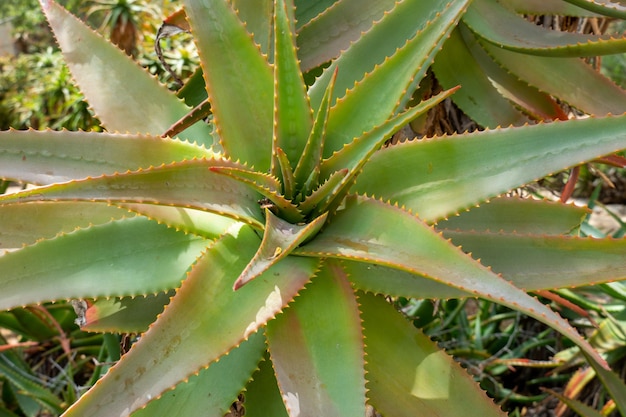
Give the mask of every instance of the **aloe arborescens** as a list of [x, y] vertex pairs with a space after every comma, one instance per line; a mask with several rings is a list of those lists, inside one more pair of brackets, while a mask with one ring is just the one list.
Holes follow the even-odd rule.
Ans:
[[[89, 299], [85, 330], [144, 332], [138, 342], [91, 390], [65, 412], [67, 416], [222, 415], [244, 388], [247, 415], [363, 416], [368, 403], [387, 416], [423, 413], [442, 415], [501, 415], [501, 411], [484, 395], [465, 372], [378, 295], [421, 297], [481, 297], [512, 307], [550, 325], [577, 344], [600, 373], [610, 378], [606, 363], [566, 321], [525, 292], [623, 278], [625, 243], [564, 236], [582, 220], [579, 208], [538, 201], [499, 198], [480, 207], [476, 205], [547, 174], [626, 148], [625, 116], [542, 124], [383, 146], [392, 133], [451, 94], [454, 88], [412, 107], [407, 105], [430, 64], [468, 10], [468, 1], [349, 2], [293, 2], [283, 0], [251, 6], [241, 1], [185, 1], [186, 27], [194, 35], [203, 68], [179, 93], [185, 103], [51, 0], [41, 3], [74, 77], [108, 132], [0, 132], [0, 176], [40, 186], [0, 197], [3, 247], [22, 247], [0, 256], [0, 307], [4, 309], [52, 300]], [[353, 20], [331, 37], [327, 31], [347, 9]], [[309, 71], [329, 60], [320, 77], [307, 84]], [[496, 273], [458, 248], [459, 243], [496, 269]], [[503, 255], [501, 248], [515, 248], [518, 260]], [[551, 265], [540, 263], [549, 246]], [[190, 87], [205, 84], [206, 94]], [[532, 222], [520, 214], [534, 213]]]

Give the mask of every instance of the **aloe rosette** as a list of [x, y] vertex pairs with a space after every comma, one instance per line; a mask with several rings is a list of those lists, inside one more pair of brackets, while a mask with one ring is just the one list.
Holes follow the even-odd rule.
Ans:
[[[0, 196], [0, 246], [14, 249], [0, 256], [1, 309], [55, 300], [87, 299], [84, 330], [143, 333], [140, 339], [103, 378], [65, 412], [65, 416], [223, 415], [243, 390], [246, 415], [365, 415], [367, 403], [385, 415], [502, 415], [502, 411], [474, 384], [468, 374], [388, 303], [384, 295], [426, 298], [481, 297], [518, 310], [552, 326], [578, 346], [601, 375], [614, 376], [604, 360], [572, 326], [526, 292], [622, 279], [626, 271], [623, 240], [579, 238], [571, 235], [586, 213], [583, 209], [551, 202], [494, 197], [546, 175], [626, 148], [626, 116], [603, 117], [385, 144], [393, 133], [452, 94], [456, 87], [413, 106], [413, 93], [444, 44], [454, 37], [473, 7], [466, 1], [294, 2], [287, 0], [252, 5], [242, 1], [188, 1], [173, 21], [194, 36], [203, 67], [177, 95], [164, 88], [128, 58], [51, 0], [40, 1], [75, 79], [107, 132], [0, 131], [0, 176], [37, 185], [30, 189]], [[610, 388], [616, 397], [624, 387], [615, 383]]]

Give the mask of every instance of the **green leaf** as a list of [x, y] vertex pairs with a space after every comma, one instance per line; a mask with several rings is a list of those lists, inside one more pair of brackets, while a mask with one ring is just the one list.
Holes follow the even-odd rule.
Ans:
[[81, 330], [95, 332], [130, 333], [143, 333], [148, 329], [149, 325], [153, 323], [169, 302], [171, 297], [176, 293], [172, 290], [166, 292], [162, 292], [152, 295], [146, 295], [142, 297], [131, 297], [100, 299], [90, 304], [84, 316], [85, 324], [81, 326]]
[[317, 185], [326, 135], [326, 128], [337, 71], [335, 73], [324, 94], [322, 102], [317, 112], [316, 117], [304, 149], [294, 171], [295, 189], [299, 192], [306, 196], [311, 190], [306, 185], [310, 186]]
[[312, 241], [298, 249], [293, 253], [309, 256], [320, 256], [354, 260], [391, 267], [429, 278], [435, 281], [520, 311], [555, 328], [570, 339], [598, 361], [606, 363], [580, 335], [563, 319], [547, 307], [507, 281], [501, 278], [469, 257], [410, 213], [380, 201], [362, 197], [351, 197], [346, 202], [345, 209], [338, 211], [322, 232]]
[[209, 168], [213, 166], [232, 166], [231, 162], [224, 160], [208, 160], [202, 159], [166, 165], [160, 167], [64, 183], [28, 190], [13, 194], [0, 196], [0, 204], [35, 201], [58, 200], [71, 200], [94, 201], [114, 203], [128, 203], [155, 204], [204, 210], [248, 223], [262, 229], [263, 219], [258, 202], [260, 196], [244, 184], [229, 177], [212, 172]]
[[[505, 415], [481, 389], [476, 385], [471, 376], [424, 334], [407, 321], [382, 298], [367, 294], [363, 294], [358, 297], [363, 319], [363, 330], [366, 342], [366, 363], [368, 396], [373, 406], [384, 415], [407, 417], [416, 415], [501, 417]], [[397, 352], [405, 352], [401, 356]]]
[[309, 70], [335, 58], [340, 55], [341, 51], [348, 49], [350, 43], [356, 41], [373, 26], [373, 24], [382, 18], [385, 12], [390, 10], [396, 5], [394, 0], [344, 0], [331, 2], [326, 10], [319, 10], [320, 14], [316, 16], [305, 14], [300, 10], [308, 7], [307, 3], [314, 7], [322, 2], [295, 2], [299, 5], [296, 10], [296, 15], [305, 17], [305, 21], [298, 17], [298, 23], [304, 23], [298, 30], [298, 54], [301, 60], [301, 65], [304, 70]]
[[142, 217], [136, 217], [82, 229], [31, 245], [17, 251], [5, 253], [0, 257], [0, 268], [4, 272], [0, 276], [0, 284], [3, 289], [0, 299], [0, 309], [4, 309], [46, 301], [76, 298], [93, 298], [115, 296], [148, 294], [178, 287], [183, 279], [189, 266], [209, 243], [204, 239], [180, 233]]
[[354, 293], [341, 268], [336, 262], [324, 267], [298, 298], [297, 302], [268, 325], [267, 332], [268, 346], [285, 406], [293, 417], [302, 413], [319, 416], [365, 416], [365, 388], [363, 338], [357, 304]]
[[586, 216], [590, 213], [589, 209], [571, 204], [564, 204], [547, 200], [536, 200], [531, 198], [501, 197], [492, 200], [450, 218], [439, 221], [435, 227], [439, 230], [449, 230], [505, 232], [516, 232], [520, 234], [533, 234], [554, 235], [567, 234], [580, 225]]
[[521, 79], [540, 90], [550, 94], [586, 113], [599, 116], [610, 114], [623, 114], [626, 110], [626, 92], [582, 60], [578, 58], [553, 58], [516, 53], [500, 48], [483, 41], [483, 47], [492, 56], [494, 60]]
[[271, 68], [237, 16], [228, 3], [221, 0], [187, 0], [184, 5], [198, 48], [215, 123], [225, 152], [233, 159], [242, 161], [262, 172], [266, 172], [270, 166], [270, 155], [272, 136], [273, 81]]
[[365, 166], [352, 191], [378, 196], [398, 203], [419, 214], [421, 219], [431, 222], [552, 173], [626, 148], [626, 115], [617, 117], [595, 118], [488, 131], [470, 134], [406, 142], [383, 149], [375, 154]]
[[522, 235], [511, 233], [470, 232], [445, 230], [442, 234], [484, 264], [491, 267], [494, 272], [502, 274], [505, 279], [512, 281], [515, 285], [528, 291], [543, 289], [560, 288], [588, 285], [626, 278], [626, 241], [622, 239], [600, 239], [565, 236]]
[[[190, 109], [170, 91], [113, 44], [108, 42], [52, 0], [40, 0], [44, 12], [59, 44], [66, 62], [82, 92], [98, 117], [109, 131], [113, 131], [159, 135], [168, 130], [170, 125], [184, 116]], [[182, 137], [198, 141], [207, 145], [211, 145], [210, 135], [210, 129], [202, 122], [185, 131]]]
[[216, 156], [213, 152], [194, 144], [152, 136], [111, 134], [107, 133], [55, 131], [30, 131], [0, 131], [0, 178], [10, 179], [42, 185], [100, 175], [139, 169], [188, 159]]
[[262, 242], [255, 255], [234, 283], [234, 289], [237, 290], [247, 283], [260, 275], [272, 266], [287, 256], [299, 245], [304, 241], [317, 233], [324, 224], [327, 215], [322, 215], [309, 223], [304, 225], [294, 225], [289, 223], [274, 215], [270, 210], [265, 209], [266, 222]]
[[232, 231], [233, 235], [225, 235], [198, 260], [174, 298], [158, 319], [133, 347], [97, 384], [66, 412], [66, 417], [125, 415], [131, 413], [199, 370], [214, 363], [263, 326], [283, 308], [310, 279], [317, 267], [317, 260], [291, 257], [284, 259], [267, 272], [265, 277], [253, 281], [238, 291], [231, 291], [233, 277], [240, 273], [253, 255], [259, 244], [259, 239], [250, 227], [243, 226], [237, 231]]
[[284, 151], [291, 166], [296, 166], [302, 154], [313, 123], [312, 114], [306, 93], [306, 89], [296, 54], [295, 37], [295, 28], [293, 24], [293, 0], [275, 0], [274, 5], [274, 110], [274, 133], [273, 148], [279, 148]]
[[[494, 128], [500, 126], [521, 125], [530, 121], [511, 102], [503, 97], [496, 89], [491, 78], [472, 53], [464, 41], [458, 29], [454, 29], [444, 44], [441, 52], [437, 55], [432, 67], [439, 81], [447, 89], [461, 84], [461, 88], [453, 97], [453, 101], [465, 112], [469, 115], [481, 126]], [[463, 71], [458, 71], [456, 63], [463, 62]]]
[[276, 417], [289, 417], [286, 410], [279, 391], [272, 364], [267, 355], [266, 358], [259, 365], [259, 370], [251, 377], [253, 378], [246, 388], [245, 397], [245, 408], [246, 416], [251, 417], [265, 417], [269, 416]]
[[[395, 114], [403, 110], [415, 87], [423, 77], [434, 57], [464, 12], [467, 2], [463, 0], [456, 0], [449, 3], [424, 29], [409, 40], [390, 57], [376, 67], [364, 78], [356, 83], [352, 89], [347, 91], [346, 95], [337, 101], [330, 114], [327, 127], [328, 134], [324, 154], [326, 158], [363, 133], [369, 131], [382, 124]], [[407, 1], [398, 4], [387, 17], [408, 13], [404, 18], [418, 16], [405, 8], [416, 1]], [[338, 61], [334, 61], [340, 69], [335, 86], [337, 91], [342, 91], [342, 75], [345, 70]], [[376, 33], [377, 24], [369, 33]], [[326, 71], [334, 69], [332, 64]], [[321, 78], [316, 81], [316, 85], [321, 82]], [[379, 26], [388, 20], [383, 19]], [[312, 98], [312, 103], [318, 102]]]
[[626, 6], [619, 2], [607, 1], [583, 0], [565, 0], [567, 2], [577, 6], [602, 15], [623, 19], [626, 19]]
[[246, 340], [208, 368], [200, 370], [186, 381], [179, 383], [174, 389], [167, 391], [157, 399], [149, 403], [146, 407], [131, 414], [132, 417], [157, 417], [184, 416], [223, 417], [255, 369], [265, 350], [265, 339], [262, 330], [253, 334]]
[[579, 401], [565, 396], [552, 390], [544, 388], [543, 390], [558, 398], [562, 402], [579, 415], [585, 417], [602, 417], [603, 414]]
[[478, 36], [501, 48], [524, 53], [552, 57], [576, 57], [605, 55], [626, 52], [626, 38], [614, 38], [609, 35], [593, 35], [552, 30], [539, 26], [512, 12], [497, 2], [482, 0], [474, 0], [467, 12], [463, 17], [463, 22]]
[[591, 12], [582, 8], [577, 7], [562, 0], [501, 0], [500, 2], [509, 8], [521, 14], [542, 15], [576, 16], [583, 17], [599, 17], [599, 15]]
[[60, 233], [68, 233], [73, 231], [77, 228], [83, 228], [93, 225], [107, 223], [114, 219], [118, 220], [124, 217], [133, 217], [128, 211], [102, 203], [98, 204], [82, 202], [39, 202], [19, 204], [0, 205], [0, 216], [2, 220], [0, 232], [0, 249], [18, 248], [23, 245], [35, 243], [37, 240], [51, 238]]

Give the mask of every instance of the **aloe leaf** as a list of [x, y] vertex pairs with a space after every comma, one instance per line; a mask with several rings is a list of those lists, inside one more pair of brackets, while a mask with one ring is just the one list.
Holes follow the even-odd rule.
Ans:
[[622, 239], [599, 239], [568, 236], [521, 235], [512, 233], [468, 232], [446, 230], [442, 234], [484, 264], [490, 266], [494, 272], [501, 273], [505, 279], [512, 281], [515, 285], [528, 291], [589, 285], [626, 278], [626, 242]]
[[[43, 10], [59, 44], [66, 62], [81, 90], [99, 118], [109, 131], [113, 131], [159, 135], [166, 131], [171, 124], [180, 119], [189, 111], [188, 107], [171, 92], [114, 45], [108, 42], [52, 0], [40, 0]], [[188, 130], [182, 137], [199, 141], [210, 136], [208, 126], [198, 123]]]
[[608, 367], [606, 363], [592, 347], [561, 317], [532, 297], [472, 259], [410, 213], [399, 208], [373, 199], [353, 196], [347, 200], [345, 208], [337, 213], [324, 229], [314, 240], [299, 248], [293, 253], [310, 256], [321, 256], [360, 261], [388, 266], [427, 277], [433, 280], [520, 311], [556, 329], [568, 337], [596, 360]]
[[[361, 294], [358, 299], [363, 319], [363, 330], [366, 342], [366, 363], [368, 396], [373, 406], [384, 415], [403, 416], [427, 415], [448, 416], [470, 415], [487, 417], [496, 416], [503, 417], [504, 413], [474, 382], [471, 376], [424, 334], [407, 321], [382, 298], [367, 294]], [[399, 351], [411, 353], [404, 355], [397, 355]]]
[[331, 80], [324, 94], [324, 96], [316, 115], [314, 123], [304, 149], [294, 171], [294, 177], [296, 184], [295, 189], [305, 195], [311, 190], [303, 186], [310, 180], [309, 185], [317, 184], [318, 178], [310, 178], [311, 174], [315, 173], [319, 174], [326, 135], [326, 128], [330, 107], [337, 71], [335, 71], [334, 76]]
[[328, 211], [329, 205], [333, 201], [332, 198], [337, 196], [337, 194], [340, 190], [339, 187], [348, 174], [348, 169], [342, 169], [335, 172], [321, 185], [309, 195], [305, 197], [299, 207], [302, 212], [307, 213], [311, 212], [316, 213], [323, 213]]
[[323, 161], [321, 165], [321, 177], [326, 178], [332, 173], [345, 168], [349, 169], [350, 173], [346, 181], [352, 180], [376, 151], [381, 148], [385, 141], [394, 133], [419, 115], [424, 113], [435, 106], [446, 98], [451, 96], [459, 88], [452, 88], [418, 104], [389, 119], [365, 134], [354, 138], [351, 142], [332, 154], [329, 158]]
[[[119, 203], [115, 206], [140, 214], [176, 230], [186, 233], [191, 233], [211, 240], [220, 236], [237, 221], [217, 214], [209, 212], [181, 207], [177, 207], [149, 204], [123, 204]], [[94, 202], [84, 204], [94, 206]], [[78, 204], [77, 202], [71, 203], [67, 204]], [[41, 201], [35, 204], [42, 204]]]
[[83, 318], [85, 324], [81, 325], [81, 330], [95, 332], [132, 333], [143, 333], [148, 329], [149, 325], [153, 323], [169, 302], [171, 297], [176, 293], [172, 290], [165, 292], [161, 292], [151, 295], [146, 295], [142, 297], [131, 297], [100, 299], [89, 303]]
[[272, 28], [274, 4], [274, 0], [232, 0], [233, 9], [237, 11], [237, 14], [240, 20], [245, 23], [246, 28], [249, 33], [253, 35], [254, 40], [264, 55], [271, 56], [272, 44]]
[[[474, 58], [484, 70], [485, 74], [490, 80], [499, 93], [517, 106], [519, 106], [523, 112], [538, 120], [548, 120], [565, 119], [567, 118], [560, 106], [550, 95], [543, 92], [525, 82], [509, 72], [494, 61], [486, 52], [479, 43], [474, 35], [465, 25], [461, 24], [458, 29], [462, 35], [464, 41]], [[505, 127], [505, 122], [500, 124]]]
[[246, 416], [251, 417], [263, 417], [267, 416], [278, 417], [288, 417], [277, 383], [271, 361], [270, 361], [266, 354], [266, 358], [259, 365], [259, 369], [252, 376], [252, 381], [246, 386], [245, 397], [245, 408]]
[[[328, 7], [315, 16], [306, 14], [304, 23], [298, 29], [298, 52], [303, 70], [309, 70], [335, 58], [344, 50], [348, 49], [351, 42], [357, 41], [362, 34], [368, 31], [376, 21], [380, 20], [385, 12], [391, 10], [395, 4], [395, 0], [342, 0], [334, 2], [330, 1]], [[305, 15], [299, 10], [307, 6], [298, 4], [296, 11], [297, 16]], [[309, 2], [314, 5], [320, 2]], [[299, 16], [298, 22], [302, 21]]]
[[157, 399], [149, 403], [145, 408], [138, 410], [131, 414], [132, 417], [151, 417], [188, 416], [223, 417], [256, 367], [265, 350], [265, 339], [262, 330], [255, 333], [208, 368], [200, 370], [186, 381], [179, 383], [173, 390], [167, 391]]
[[463, 18], [463, 22], [478, 36], [501, 48], [529, 54], [553, 57], [571, 57], [594, 56], [626, 52], [626, 38], [614, 38], [608, 35], [593, 35], [551, 30], [538, 26], [509, 10], [497, 2], [481, 0], [474, 0]]
[[573, 5], [561, 0], [502, 0], [500, 2], [509, 8], [521, 14], [544, 15], [574, 16], [579, 17], [599, 17], [601, 16], [582, 8]]
[[293, 24], [293, 0], [274, 0], [274, 38], [275, 42], [274, 53], [274, 134], [273, 147], [283, 149], [291, 166], [295, 167], [302, 154], [313, 123], [311, 110], [306, 93], [306, 89], [296, 54], [295, 37], [295, 28]]
[[[329, 156], [354, 138], [382, 124], [392, 115], [403, 110], [415, 87], [425, 74], [434, 57], [464, 12], [467, 2], [459, 0], [448, 3], [446, 8], [427, 24], [424, 30], [417, 34], [364, 78], [356, 83], [335, 105], [330, 114], [327, 127], [328, 136], [325, 142], [325, 157]], [[412, 1], [398, 3], [393, 13], [386, 16], [401, 13], [402, 5], [412, 3]], [[341, 92], [340, 78], [345, 68], [341, 67], [335, 88]]]
[[533, 234], [556, 235], [569, 233], [581, 224], [584, 219], [590, 212], [589, 208], [568, 204], [564, 204], [547, 200], [536, 200], [529, 198], [507, 197], [500, 197], [452, 217], [437, 222], [436, 228], [440, 230], [487, 231], [496, 232], [500, 231], [507, 232], [516, 232], [520, 234]]
[[354, 292], [339, 265], [335, 263], [324, 267], [302, 293], [294, 305], [267, 325], [268, 347], [286, 407], [291, 416], [298, 416], [304, 409], [306, 414], [329, 417], [336, 416], [365, 416], [365, 388], [363, 338], [357, 303]]
[[6, 131], [0, 132], [0, 177], [41, 185], [124, 171], [153, 166], [187, 159], [216, 156], [213, 152], [195, 144], [152, 136], [111, 134], [107, 133], [55, 131]]
[[565, 1], [574, 5], [603, 15], [622, 19], [626, 19], [626, 6], [625, 6], [618, 2], [608, 1], [582, 0], [565, 0]]
[[304, 225], [296, 225], [289, 223], [274, 215], [270, 210], [265, 209], [266, 222], [262, 242], [256, 253], [249, 263], [234, 283], [234, 289], [237, 290], [247, 283], [260, 275], [272, 266], [287, 256], [301, 243], [318, 232], [323, 225], [327, 215], [322, 215], [309, 223]]
[[13, 204], [0, 206], [0, 217], [2, 221], [2, 227], [0, 231], [0, 249], [18, 248], [24, 245], [35, 243], [37, 240], [51, 238], [60, 233], [68, 233], [73, 231], [77, 228], [83, 228], [92, 225], [107, 223], [114, 219], [118, 220], [124, 217], [133, 217], [128, 211], [105, 204], [99, 204], [80, 202], [39, 202], [35, 203]]
[[[247, 31], [228, 2], [213, 0], [208, 1], [188, 0], [185, 3], [188, 19], [197, 44], [202, 65], [210, 102], [213, 109], [214, 121], [219, 133], [224, 151], [233, 159], [239, 159], [263, 172], [269, 170], [272, 133], [273, 84], [272, 70]], [[247, 119], [242, 124], [242, 114]]]
[[482, 47], [501, 65], [521, 79], [542, 91], [546, 92], [587, 113], [596, 115], [615, 114], [623, 114], [626, 110], [626, 91], [618, 87], [610, 80], [602, 75], [581, 59], [577, 58], [555, 58], [529, 55], [508, 51], [485, 42]]
[[207, 98], [205, 100], [192, 109], [191, 111], [182, 118], [171, 125], [161, 136], [164, 137], [175, 137], [185, 130], [196, 123], [205, 119], [211, 114], [211, 107]]
[[342, 263], [344, 269], [348, 275], [350, 280], [357, 289], [368, 292], [379, 294], [386, 294], [390, 296], [421, 298], [439, 298], [443, 299], [473, 297], [473, 293], [457, 288], [451, 287], [440, 282], [435, 281], [424, 276], [402, 270], [380, 265], [361, 262], [343, 260]]
[[[438, 21], [438, 15], [448, 13], [452, 9], [456, 10], [459, 6], [468, 3], [464, 1], [456, 1], [449, 5], [447, 0], [438, 0], [427, 2], [413, 0], [395, 4], [391, 10], [366, 33], [360, 35], [358, 40], [352, 44], [335, 60], [331, 64], [309, 89], [309, 95], [313, 109], [319, 108], [323, 95], [337, 68], [340, 68], [336, 83], [336, 99], [343, 97], [348, 89], [352, 89], [357, 81], [361, 80], [377, 66], [381, 64], [399, 48], [403, 46], [407, 41], [423, 31], [431, 22]], [[425, 50], [431, 49], [432, 45], [427, 43], [424, 38]], [[427, 51], [423, 51], [416, 59], [424, 55]], [[385, 43], [379, 40], [385, 38]]]
[[421, 219], [431, 222], [547, 175], [598, 157], [626, 148], [626, 115], [617, 117], [593, 118], [506, 129], [418, 141], [406, 142], [380, 150], [366, 164], [352, 191], [372, 194], [398, 203], [419, 214]]
[[168, 306], [158, 319], [134, 346], [97, 384], [66, 412], [65, 417], [125, 415], [134, 411], [204, 367], [210, 366], [274, 317], [297, 293], [313, 275], [317, 267], [317, 260], [291, 257], [284, 259], [267, 272], [266, 278], [254, 280], [238, 291], [232, 291], [232, 278], [241, 272], [260, 244], [257, 235], [246, 225], [222, 238], [199, 259]]
[[[521, 125], [529, 121], [511, 102], [503, 97], [497, 90], [485, 70], [479, 63], [468, 48], [458, 30], [454, 29], [445, 43], [441, 52], [437, 55], [433, 65], [433, 69], [438, 79], [446, 89], [460, 84], [462, 87], [453, 98], [454, 102], [465, 112], [471, 116], [481, 126], [494, 128], [500, 126]], [[463, 62], [463, 71], [458, 71], [455, 65], [459, 62]]]
[[273, 161], [275, 161], [275, 166], [272, 171], [276, 175], [282, 179], [282, 187], [285, 198], [291, 200], [295, 192], [295, 178], [293, 172], [292, 166], [286, 153], [278, 146], [273, 152]]
[[295, 18], [296, 22], [296, 25], [300, 24], [301, 25], [307, 22], [323, 12], [338, 1], [336, 0], [321, 0], [313, 2], [306, 0], [295, 0], [296, 10]]
[[0, 258], [2, 294], [0, 298], [0, 309], [5, 309], [48, 301], [75, 298], [93, 298], [154, 293], [179, 286], [189, 266], [210, 242], [197, 237], [180, 233], [142, 217], [136, 217], [82, 229], [31, 245], [14, 252], [4, 253]]
[[[0, 204], [19, 202], [61, 200], [69, 201], [73, 200], [118, 203], [130, 203], [155, 204], [204, 210], [229, 217], [262, 228], [263, 218], [258, 203], [259, 195], [245, 185], [229, 177], [217, 174], [209, 170], [210, 166], [233, 165], [226, 160], [192, 160], [149, 169], [75, 181], [27, 190], [17, 193], [0, 196]], [[230, 193], [236, 194], [236, 198], [231, 197]]]

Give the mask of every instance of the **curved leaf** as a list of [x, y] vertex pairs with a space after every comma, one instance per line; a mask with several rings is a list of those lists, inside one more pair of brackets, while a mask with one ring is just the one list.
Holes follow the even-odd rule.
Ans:
[[0, 178], [11, 179], [41, 185], [100, 175], [139, 169], [195, 158], [210, 157], [216, 156], [213, 152], [195, 144], [146, 135], [126, 135], [94, 132], [40, 131], [0, 131]]
[[552, 30], [541, 27], [508, 10], [496, 1], [474, 0], [471, 6], [463, 17], [463, 21], [475, 34], [501, 48], [529, 54], [553, 57], [573, 57], [594, 56], [626, 52], [626, 38], [614, 38], [608, 35], [593, 35]]
[[[266, 172], [270, 166], [270, 155], [272, 135], [273, 84], [271, 68], [248, 33], [228, 2], [212, 0], [207, 1], [195, 0], [186, 0], [185, 9], [198, 48], [210, 101], [221, 144], [227, 154], [233, 159], [242, 161], [262, 172]], [[244, 114], [246, 122], [241, 122]]]
[[259, 244], [259, 239], [250, 227], [244, 226], [232, 235], [225, 235], [199, 259], [168, 306], [158, 319], [133, 347], [98, 383], [65, 413], [65, 417], [128, 415], [206, 366], [211, 367], [220, 357], [229, 352], [273, 318], [297, 293], [315, 272], [318, 263], [315, 259], [287, 258], [267, 272], [266, 278], [255, 280], [236, 292], [231, 290], [233, 277], [238, 275], [253, 255]]
[[189, 267], [210, 242], [198, 237], [180, 233], [142, 217], [134, 217], [87, 228], [36, 243], [14, 252], [4, 253], [0, 258], [0, 285], [3, 289], [0, 298], [0, 309], [7, 309], [40, 302], [76, 298], [91, 298], [148, 294], [178, 287]]
[[[113, 131], [159, 135], [168, 130], [169, 126], [183, 117], [190, 109], [171, 92], [113, 44], [108, 42], [52, 0], [40, 0], [44, 12], [59, 44], [66, 62], [87, 100], [108, 130]], [[212, 142], [209, 127], [203, 123], [197, 123], [180, 136], [210, 146]]]
[[227, 412], [248, 379], [255, 369], [265, 350], [265, 339], [262, 330], [255, 333], [209, 367], [201, 370], [186, 381], [179, 383], [174, 389], [167, 391], [157, 399], [149, 403], [146, 407], [131, 414], [132, 417], [159, 417], [184, 416], [223, 417]]
[[501, 231], [508, 232], [516, 232], [520, 234], [537, 234], [552, 235], [567, 234], [580, 225], [584, 219], [590, 212], [589, 208], [545, 200], [536, 200], [531, 198], [501, 197], [468, 210], [450, 218], [438, 221], [435, 227], [439, 230], [488, 231], [497, 232]]
[[297, 299], [296, 303], [284, 313], [268, 324], [267, 333], [268, 347], [284, 402], [290, 415], [294, 417], [302, 414], [327, 417], [338, 416], [365, 416], [365, 388], [363, 338], [357, 304], [354, 292], [337, 263], [324, 267]]
[[202, 159], [177, 163], [149, 169], [51, 185], [0, 196], [0, 204], [19, 202], [60, 200], [73, 201], [77, 200], [116, 203], [125, 203], [154, 204], [204, 210], [248, 223], [262, 229], [263, 219], [258, 202], [260, 196], [245, 185], [231, 178], [212, 172], [209, 167], [232, 164], [227, 160], [206, 160]]
[[[408, 417], [419, 415], [450, 416], [503, 417], [505, 413], [475, 384], [471, 376], [424, 334], [407, 321], [381, 297], [376, 297], [369, 294], [361, 294], [359, 300], [363, 321], [363, 329], [366, 340], [368, 395], [375, 408], [385, 415]], [[398, 355], [398, 351], [406, 354]]]
[[608, 367], [605, 362], [586, 340], [581, 337], [573, 327], [550, 309], [518, 288], [481, 265], [455, 247], [410, 213], [377, 200], [361, 197], [350, 197], [346, 203], [345, 208], [336, 214], [321, 233], [312, 241], [293, 252], [302, 255], [332, 257], [388, 266], [416, 274], [520, 311], [556, 329], [568, 337], [596, 360]]
[[594, 118], [487, 131], [477, 133], [407, 142], [383, 149], [373, 155], [360, 174], [352, 191], [372, 194], [398, 203], [419, 214], [423, 220], [434, 221], [552, 173], [626, 148], [626, 115], [616, 117]]

